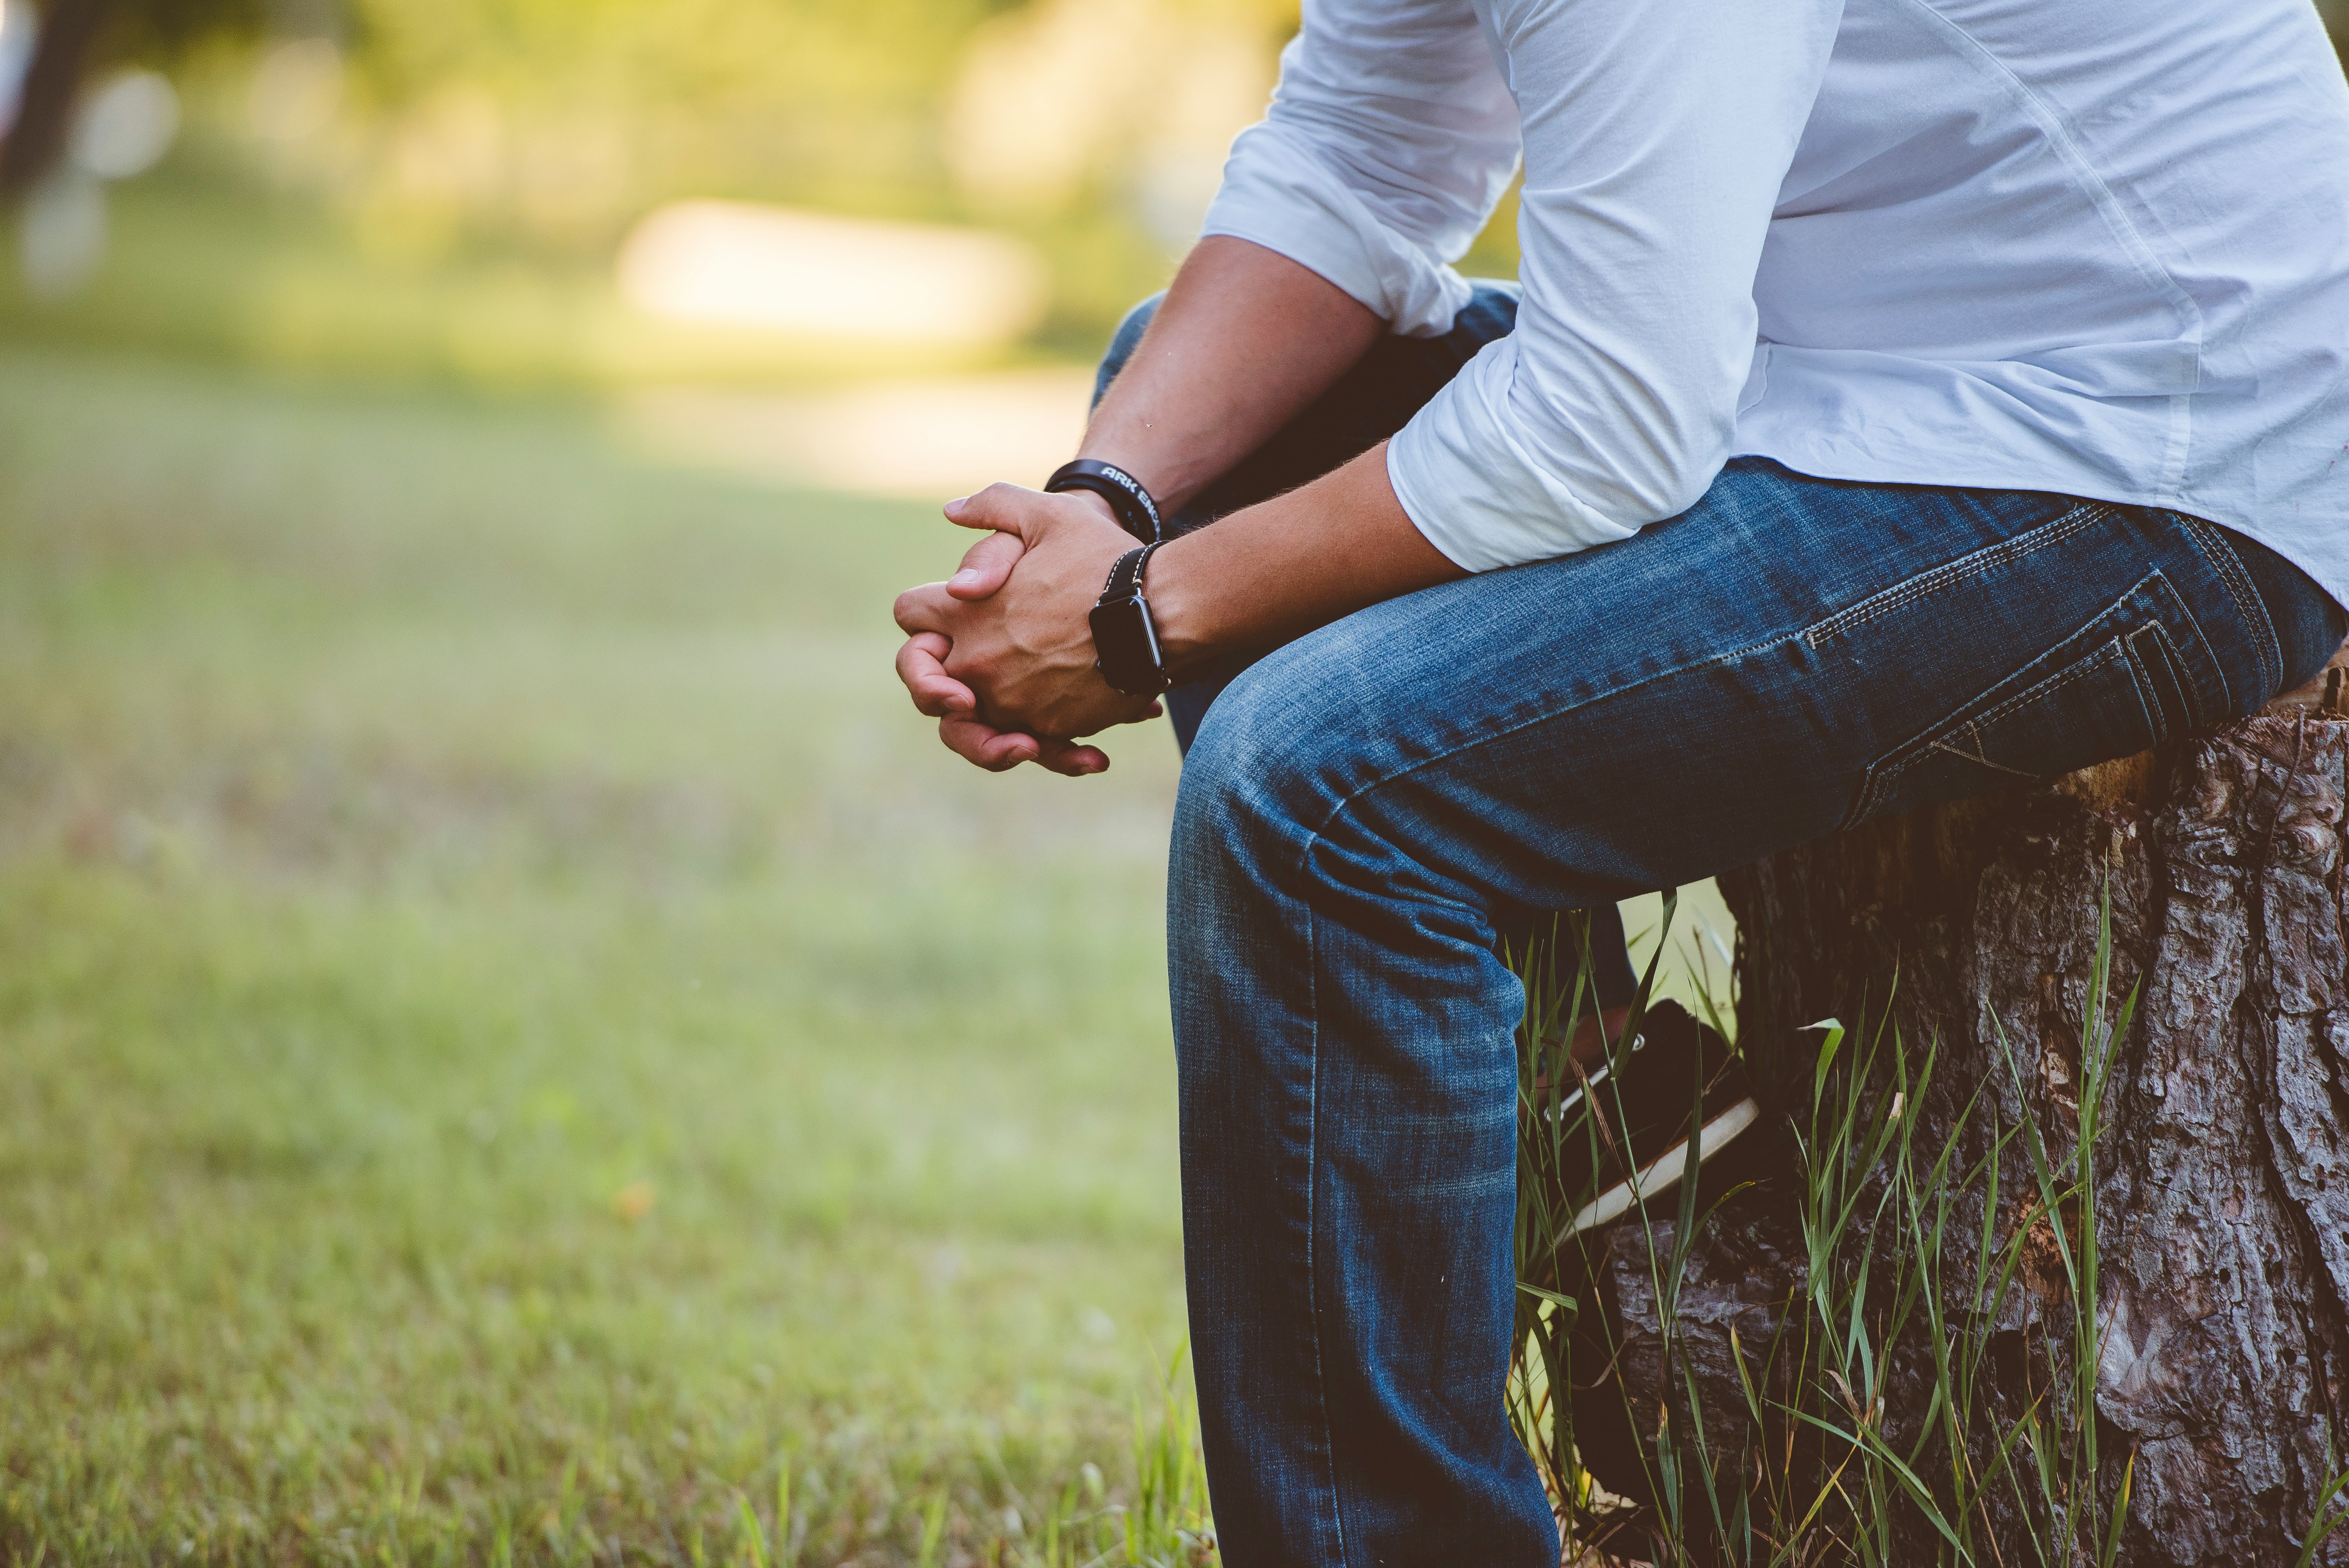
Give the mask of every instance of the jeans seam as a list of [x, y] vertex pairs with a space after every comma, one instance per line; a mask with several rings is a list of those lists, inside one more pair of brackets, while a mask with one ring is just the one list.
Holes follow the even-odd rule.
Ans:
[[[1317, 1269], [1319, 1116], [1320, 1021], [1319, 1001], [1318, 924], [1310, 901], [1304, 901], [1306, 914], [1308, 1011], [1311, 1025], [1306, 1184], [1307, 1223], [1305, 1265], [1309, 1318], [1312, 1326], [1313, 1358], [1330, 1513], [1340, 1565], [1348, 1561], [1329, 1393]], [[1309, 843], [1305, 857], [1309, 861], [1313, 847]]]
[[2218, 675], [2221, 711], [2215, 715], [2204, 712], [2205, 704], [2198, 686], [2202, 671], [2187, 663], [2184, 649], [2162, 622], [2151, 623], [2161, 630], [2164, 645], [2174, 660], [2177, 677], [2189, 709], [2185, 734], [2201, 729], [2223, 720], [2229, 696], [2225, 669], [2190, 603], [2165, 576], [2165, 583], [2176, 597], [2176, 606], [2203, 665]]
[[2177, 599], [2194, 647], [2200, 656], [2199, 662], [2217, 673], [2220, 686], [2221, 711], [2214, 715], [2205, 711], [2207, 705], [2198, 685], [2202, 672], [2187, 659], [2186, 651], [2167, 624], [2156, 620], [2148, 628], [2158, 634], [2161, 646], [2170, 661], [2172, 674], [2186, 709], [2183, 725], [2175, 735], [2165, 733], [2164, 740], [2201, 731], [2225, 719], [2226, 674], [2191, 608], [2180, 593]]
[[[2174, 640], [2162, 622], [2154, 620], [2122, 638], [2133, 661], [2138, 665], [2141, 677], [2152, 678], [2139, 639], [2143, 637], [2157, 645], [2156, 652], [2164, 662], [2168, 679], [2176, 686], [2182, 710], [2178, 734], [2189, 733], [2199, 728], [2199, 701], [2189, 685], [2187, 667]], [[2153, 705], [2158, 710], [2157, 744], [2171, 738], [2167, 710], [2161, 708], [2158, 688], [2153, 694]]]
[[[2240, 557], [2215, 525], [2189, 514], [2172, 511], [2168, 514], [2176, 519], [2217, 571], [2254, 645], [2261, 686], [2253, 707], [2269, 700], [2280, 692], [2282, 677], [2282, 654], [2273, 621]], [[2225, 679], [2225, 665], [2220, 663], [2221, 680]]]
[[1815, 624], [1799, 634], [1815, 651], [1831, 638], [1915, 602], [1950, 583], [1989, 572], [2039, 550], [2061, 542], [2088, 525], [2107, 510], [2104, 502], [2086, 501], [2025, 533], [1934, 568]]

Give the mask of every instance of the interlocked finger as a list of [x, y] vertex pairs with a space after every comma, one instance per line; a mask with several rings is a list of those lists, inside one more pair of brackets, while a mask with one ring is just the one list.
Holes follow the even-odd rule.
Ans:
[[968, 686], [945, 673], [943, 662], [951, 650], [951, 641], [942, 634], [932, 632], [916, 633], [901, 647], [895, 661], [896, 671], [918, 711], [928, 717], [942, 718], [972, 713], [978, 707], [976, 696]]

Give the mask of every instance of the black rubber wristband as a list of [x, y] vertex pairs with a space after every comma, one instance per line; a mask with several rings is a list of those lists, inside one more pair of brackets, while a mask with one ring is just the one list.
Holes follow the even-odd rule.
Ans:
[[1102, 495], [1108, 502], [1122, 527], [1144, 545], [1162, 542], [1165, 534], [1155, 500], [1137, 480], [1114, 465], [1094, 459], [1080, 459], [1063, 465], [1051, 475], [1043, 488], [1048, 493], [1081, 490]]

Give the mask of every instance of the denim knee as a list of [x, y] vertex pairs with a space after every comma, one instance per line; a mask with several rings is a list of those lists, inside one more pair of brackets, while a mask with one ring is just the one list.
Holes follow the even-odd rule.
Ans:
[[1279, 837], [1281, 820], [1291, 815], [1282, 803], [1293, 791], [1288, 781], [1302, 738], [1293, 730], [1284, 736], [1279, 726], [1267, 722], [1267, 709], [1285, 706], [1251, 670], [1220, 694], [1185, 756], [1175, 810], [1174, 838], [1179, 850], [1187, 841], [1211, 841], [1221, 847], [1267, 836]]
[[1164, 296], [1164, 290], [1148, 297], [1130, 309], [1114, 332], [1097, 369], [1092, 402], [1097, 405], [1116, 376], [1129, 360]]
[[1195, 864], [1200, 875], [1220, 878], [1208, 866], [1237, 861], [1257, 868], [1291, 861], [1341, 802], [1329, 754], [1332, 732], [1315, 719], [1310, 661], [1292, 644], [1248, 668], [1218, 696], [1185, 756], [1176, 802], [1174, 838], [1176, 862]]

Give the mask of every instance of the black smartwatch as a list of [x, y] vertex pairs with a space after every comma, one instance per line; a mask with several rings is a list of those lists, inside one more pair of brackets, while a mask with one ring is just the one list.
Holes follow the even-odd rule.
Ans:
[[1151, 613], [1142, 591], [1142, 578], [1150, 558], [1161, 545], [1154, 542], [1123, 553], [1113, 565], [1102, 594], [1088, 617], [1097, 650], [1097, 666], [1112, 687], [1128, 695], [1155, 696], [1170, 686]]
[[1082, 490], [1097, 493], [1107, 500], [1122, 527], [1144, 545], [1161, 542], [1165, 536], [1155, 500], [1137, 480], [1114, 465], [1093, 459], [1080, 459], [1062, 465], [1047, 481], [1043, 489], [1049, 493]]

